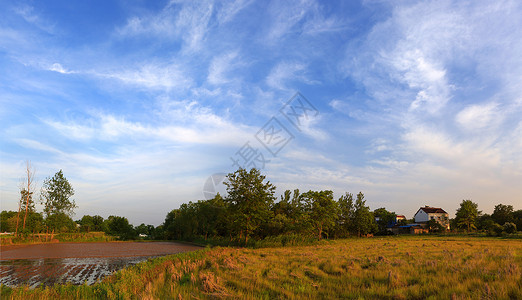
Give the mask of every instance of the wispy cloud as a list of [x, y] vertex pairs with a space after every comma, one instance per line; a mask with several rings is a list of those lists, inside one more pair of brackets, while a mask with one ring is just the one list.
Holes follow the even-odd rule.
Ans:
[[209, 68], [207, 80], [210, 83], [214, 85], [219, 85], [223, 84], [228, 83], [234, 79], [228, 77], [228, 73], [241, 63], [237, 50], [229, 53], [213, 58]]
[[170, 2], [161, 12], [147, 16], [135, 16], [128, 19], [126, 25], [117, 30], [117, 34], [123, 37], [143, 36], [150, 35], [167, 39], [165, 42], [172, 41], [177, 38], [181, 38], [184, 42], [185, 50], [189, 52], [196, 51], [200, 49], [205, 38], [213, 10], [213, 4], [208, 2], [198, 2], [182, 3]]
[[183, 90], [191, 88], [193, 84], [192, 79], [186, 74], [181, 66], [177, 64], [145, 63], [134, 68], [129, 68], [104, 71], [102, 70], [94, 72], [94, 75], [106, 78], [115, 79], [125, 84], [153, 90]]
[[266, 78], [267, 85], [273, 88], [283, 90], [289, 90], [287, 83], [294, 81], [310, 84], [317, 84], [318, 81], [309, 78], [307, 74], [307, 65], [302, 63], [296, 62], [289, 62], [283, 61], [276, 65], [270, 72]]
[[222, 7], [218, 7], [217, 16], [218, 22], [221, 24], [226, 23], [230, 21], [242, 10], [248, 6], [253, 3], [253, 0], [231, 0], [227, 1], [220, 2], [221, 6]]

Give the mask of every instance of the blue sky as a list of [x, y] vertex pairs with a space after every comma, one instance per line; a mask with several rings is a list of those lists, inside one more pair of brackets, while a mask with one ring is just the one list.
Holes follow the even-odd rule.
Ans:
[[[313, 190], [332, 189], [337, 197], [346, 192], [363, 192], [372, 210], [381, 206], [411, 218], [421, 205], [444, 207], [452, 216], [462, 199], [472, 199], [488, 214], [498, 202], [520, 208], [522, 194], [522, 6], [519, 1], [272, 1], [238, 1], [199, 1], [0, 1], [0, 193], [2, 209], [17, 210], [18, 186], [27, 159], [35, 166], [39, 186], [61, 168], [75, 189], [76, 219], [86, 214], [127, 216], [132, 223], [161, 224], [167, 212], [185, 202], [203, 198], [203, 185], [211, 174], [234, 171], [232, 163], [247, 143], [267, 160], [262, 171], [278, 188], [278, 194], [287, 189]], [[271, 125], [280, 124], [291, 139], [273, 156], [255, 136]], [[298, 91], [315, 108], [294, 127], [282, 108]]]

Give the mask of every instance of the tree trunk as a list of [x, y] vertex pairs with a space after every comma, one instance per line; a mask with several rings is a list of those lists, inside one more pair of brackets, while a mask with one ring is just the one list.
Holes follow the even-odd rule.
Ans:
[[15, 233], [15, 237], [17, 237], [18, 230], [19, 224], [19, 216], [21, 209], [21, 204], [22, 200], [20, 200], [19, 203], [19, 207], [17, 215], [17, 219]]

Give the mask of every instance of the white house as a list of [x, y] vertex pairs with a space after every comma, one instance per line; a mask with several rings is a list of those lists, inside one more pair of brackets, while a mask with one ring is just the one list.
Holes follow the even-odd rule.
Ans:
[[425, 223], [430, 220], [434, 220], [436, 221], [448, 230], [450, 229], [449, 218], [448, 213], [441, 208], [426, 206], [420, 208], [417, 212], [414, 217], [416, 223]]

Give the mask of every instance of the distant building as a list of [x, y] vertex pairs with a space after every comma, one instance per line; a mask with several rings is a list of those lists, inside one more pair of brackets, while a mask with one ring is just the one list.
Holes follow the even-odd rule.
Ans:
[[441, 208], [432, 207], [428, 206], [425, 206], [420, 208], [417, 212], [414, 217], [416, 223], [426, 223], [430, 220], [435, 220], [445, 228], [448, 230], [450, 229], [449, 218], [448, 213]]
[[403, 215], [397, 215], [396, 218], [395, 222], [397, 223], [402, 220], [406, 220], [406, 217]]

